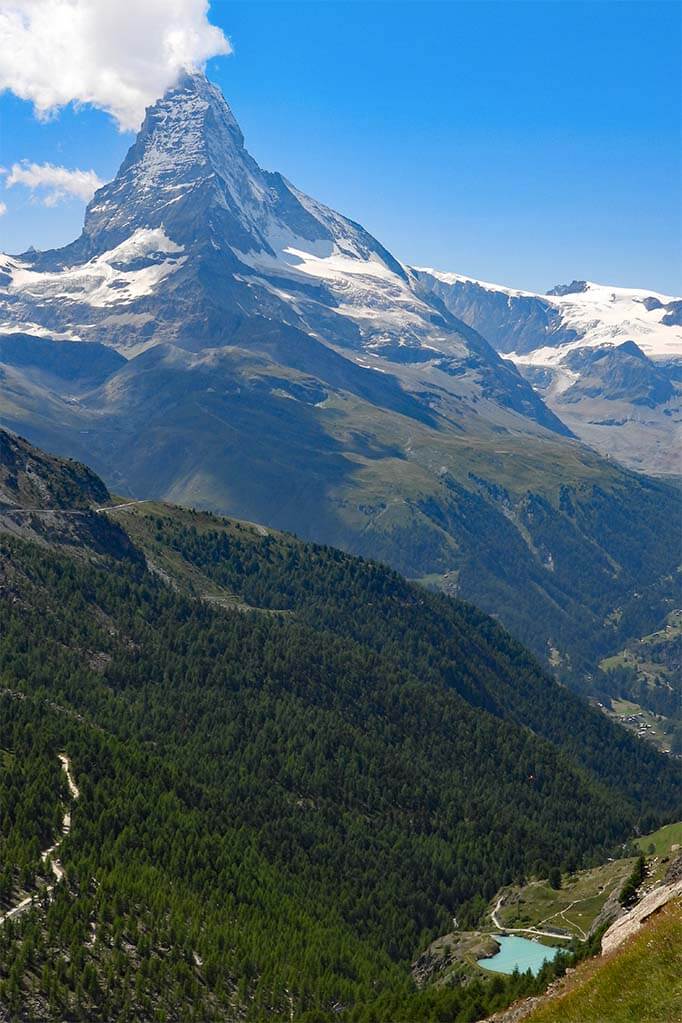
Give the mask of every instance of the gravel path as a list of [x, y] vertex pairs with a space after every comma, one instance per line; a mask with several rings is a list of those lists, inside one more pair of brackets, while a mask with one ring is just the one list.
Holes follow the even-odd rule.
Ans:
[[[57, 855], [64, 837], [71, 831], [71, 804], [68, 804], [63, 815], [62, 823], [61, 836], [58, 841], [41, 853], [41, 860], [54, 873], [55, 881], [44, 886], [38, 892], [24, 898], [12, 908], [0, 914], [0, 927], [8, 920], [18, 916], [29, 909], [38, 895], [46, 894], [50, 897], [56, 884], [64, 878], [64, 869]], [[78, 800], [80, 793], [74, 779], [69, 758], [66, 754], [62, 753], [58, 755], [65, 774], [70, 796], [72, 801]]]

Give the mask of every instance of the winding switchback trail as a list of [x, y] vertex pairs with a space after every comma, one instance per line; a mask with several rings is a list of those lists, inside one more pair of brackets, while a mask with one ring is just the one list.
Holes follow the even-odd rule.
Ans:
[[537, 936], [542, 936], [557, 939], [570, 941], [573, 935], [562, 934], [552, 931], [541, 930], [535, 927], [521, 928], [508, 927], [500, 923], [497, 914], [503, 902], [504, 896], [501, 895], [490, 915], [494, 926], [500, 931], [512, 934], [516, 933], [523, 934], [529, 934]]
[[[56, 883], [62, 880], [64, 876], [64, 870], [57, 853], [65, 836], [71, 831], [71, 802], [66, 806], [62, 821], [61, 835], [58, 841], [41, 853], [41, 861], [49, 866], [55, 877], [55, 882], [46, 884], [36, 893], [25, 897], [15, 906], [0, 915], [0, 926], [4, 924], [7, 920], [20, 915], [29, 909], [37, 895], [44, 894], [51, 896]], [[66, 776], [70, 796], [72, 801], [78, 800], [80, 792], [74, 780], [69, 757], [61, 752], [58, 756]]]

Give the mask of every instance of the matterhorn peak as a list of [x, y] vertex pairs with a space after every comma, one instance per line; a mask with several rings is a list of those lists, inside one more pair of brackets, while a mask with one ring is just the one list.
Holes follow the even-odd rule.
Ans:
[[176, 83], [167, 90], [163, 97], [147, 109], [141, 132], [164, 123], [164, 118], [171, 112], [180, 119], [185, 118], [189, 120], [205, 120], [207, 128], [217, 131], [226, 130], [232, 135], [233, 142], [243, 148], [244, 138], [237, 122], [221, 90], [207, 79], [204, 71], [196, 68], [186, 67], [179, 73]]
[[255, 165], [244, 149], [244, 138], [235, 118], [220, 90], [207, 79], [204, 73], [195, 69], [185, 69], [164, 96], [147, 109], [143, 123], [114, 180], [96, 193], [86, 212], [83, 237], [88, 256], [116, 246], [136, 229], [155, 229], [173, 221], [185, 238], [191, 217], [185, 216], [189, 202], [196, 213], [207, 208], [211, 197], [216, 201], [216, 179], [236, 185], [237, 192], [244, 190], [236, 182], [252, 174]]

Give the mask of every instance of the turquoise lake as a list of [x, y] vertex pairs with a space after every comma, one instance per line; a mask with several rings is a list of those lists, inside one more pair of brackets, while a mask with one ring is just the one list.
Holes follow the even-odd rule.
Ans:
[[536, 941], [517, 936], [511, 936], [493, 935], [500, 946], [500, 951], [492, 957], [477, 960], [478, 965], [485, 969], [506, 974], [512, 974], [516, 968], [522, 973], [530, 969], [534, 975], [538, 973], [545, 962], [552, 960], [561, 949], [546, 946]]

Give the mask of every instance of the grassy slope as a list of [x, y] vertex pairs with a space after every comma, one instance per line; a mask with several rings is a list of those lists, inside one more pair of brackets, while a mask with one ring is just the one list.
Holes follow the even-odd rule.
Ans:
[[605, 671], [615, 668], [630, 665], [634, 667], [641, 665], [643, 673], [656, 675], [661, 674], [665, 675], [665, 663], [652, 661], [652, 655], [656, 656], [659, 650], [682, 636], [682, 610], [676, 609], [668, 614], [662, 627], [654, 632], [633, 640], [627, 648], [602, 660], [599, 667]]
[[513, 886], [506, 894], [506, 901], [497, 914], [501, 924], [510, 927], [558, 927], [583, 940], [607, 899], [615, 891], [619, 891], [632, 870], [635, 860], [628, 858], [613, 861], [570, 875], [563, 875], [561, 889], [555, 890], [545, 880], [533, 881], [523, 887]]
[[[572, 874], [563, 873], [561, 889], [554, 890], [545, 879], [533, 880], [523, 886], [511, 886], [498, 892], [491, 903], [491, 907], [496, 905], [499, 897], [504, 894], [506, 900], [496, 914], [501, 923], [509, 927], [537, 926], [544, 924], [566, 929], [579, 938], [590, 929], [610, 895], [619, 892], [635, 864], [634, 856], [609, 861]], [[633, 843], [647, 857], [647, 877], [645, 889], [661, 882], [669, 865], [671, 853], [676, 853], [682, 845], [682, 821], [665, 825], [653, 833], [641, 837]]]
[[668, 824], [651, 834], [640, 838], [637, 843], [640, 848], [643, 852], [648, 853], [650, 845], [655, 846], [655, 855], [660, 857], [668, 854], [674, 845], [682, 846], [682, 822]]
[[217, 530], [228, 537], [240, 540], [250, 540], [255, 543], [265, 535], [285, 540], [285, 534], [260, 526], [231, 519], [220, 518], [204, 513], [193, 514], [182, 508], [160, 502], [146, 501], [136, 505], [108, 512], [109, 518], [121, 525], [132, 539], [145, 553], [152, 570], [187, 595], [197, 597], [227, 608], [253, 609], [239, 594], [220, 584], [166, 543], [156, 527], [156, 520], [179, 524], [191, 522], [200, 534]]
[[667, 730], [667, 722], [663, 716], [657, 715], [633, 701], [611, 697], [610, 708], [606, 706], [606, 713], [629, 730], [649, 742], [658, 749], [666, 753], [670, 753], [670, 736]]
[[682, 1017], [682, 900], [670, 904], [648, 922], [638, 934], [611, 957], [587, 961], [566, 983], [566, 993], [549, 1001], [528, 1017], [528, 1023], [677, 1023]]
[[677, 608], [668, 613], [661, 627], [650, 633], [630, 640], [624, 649], [601, 660], [599, 667], [604, 674], [602, 688], [611, 697], [611, 710], [625, 721], [626, 726], [646, 736], [658, 749], [680, 753], [679, 740], [674, 737], [682, 728], [682, 612]]

